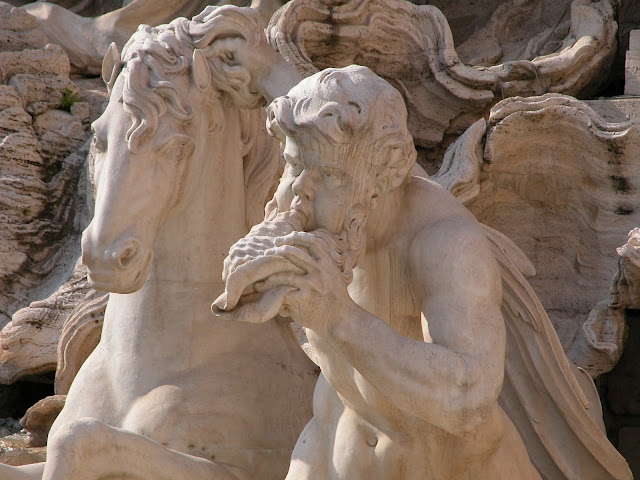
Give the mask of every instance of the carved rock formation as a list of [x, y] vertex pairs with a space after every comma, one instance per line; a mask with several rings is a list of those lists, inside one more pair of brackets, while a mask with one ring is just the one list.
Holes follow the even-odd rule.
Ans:
[[627, 309], [640, 309], [640, 228], [635, 228], [629, 232], [627, 242], [616, 250], [619, 256], [617, 270], [611, 283], [611, 295], [609, 300], [600, 302], [589, 314], [567, 352], [570, 359], [579, 364], [595, 378], [600, 375], [609, 371], [616, 365], [622, 354], [627, 334]]
[[[69, 278], [80, 252], [79, 237], [89, 218], [90, 189], [85, 169], [85, 158], [89, 149], [89, 124], [97, 115], [105, 95], [96, 92], [83, 90], [69, 79], [69, 61], [59, 46], [47, 44], [47, 39], [37, 28], [35, 19], [21, 9], [0, 2], [0, 217], [3, 227], [0, 232], [0, 327], [5, 327], [0, 333], [0, 383], [11, 383], [24, 376], [55, 370], [59, 333], [65, 320], [88, 289], [84, 271], [76, 270], [68, 284], [60, 286]], [[15, 312], [35, 300], [45, 297], [55, 291], [52, 296]]]
[[[341, 67], [354, 63], [368, 66], [401, 91], [409, 108], [409, 126], [417, 145], [427, 149], [427, 160], [432, 161], [440, 157], [443, 138], [445, 146], [474, 122], [486, 114], [491, 106], [502, 98], [517, 95], [538, 95], [548, 91], [574, 95], [599, 84], [615, 50], [616, 23], [608, 0], [593, 3], [582, 0], [572, 2], [570, 26], [557, 52], [533, 58], [540, 45], [545, 46], [546, 31], [532, 40], [524, 58], [489, 67], [473, 68], [466, 65], [459, 59], [447, 20], [437, 8], [429, 5], [417, 6], [404, 1], [363, 0], [344, 2], [293, 0], [275, 14], [267, 31], [272, 45], [305, 76], [327, 67]], [[494, 13], [497, 19], [508, 15], [512, 24], [517, 20], [515, 14], [522, 6], [509, 9], [509, 1]], [[528, 1], [527, 8], [536, 10], [537, 1]]]
[[30, 448], [39, 447], [44, 447], [47, 443], [47, 436], [53, 422], [63, 408], [65, 402], [66, 396], [62, 395], [54, 395], [45, 398], [39, 401], [27, 410], [20, 423], [27, 431], [29, 435], [28, 444]]
[[11, 384], [25, 376], [55, 371], [58, 359], [57, 353], [60, 335], [64, 323], [87, 293], [89, 288], [86, 276], [86, 267], [78, 263], [70, 280], [62, 285], [54, 294], [44, 300], [33, 302], [27, 307], [20, 310], [13, 315], [12, 321], [0, 331], [0, 384]]
[[[552, 319], [565, 349], [569, 349], [572, 360], [595, 376], [612, 367], [620, 352], [624, 328], [616, 321], [604, 320], [600, 317], [607, 304], [598, 304], [610, 295], [611, 279], [618, 263], [616, 248], [624, 240], [624, 234], [639, 223], [640, 175], [635, 154], [640, 144], [640, 127], [632, 122], [608, 123], [586, 103], [567, 96], [548, 94], [540, 97], [507, 99], [492, 108], [485, 138], [480, 135], [482, 121], [475, 125], [449, 148], [441, 170], [433, 179], [455, 186], [453, 191], [466, 192], [462, 199], [480, 221], [506, 234], [526, 253], [538, 273], [529, 280]], [[592, 343], [608, 349], [609, 366], [596, 365], [592, 357], [603, 353], [580, 351], [587, 330]], [[455, 161], [445, 160], [455, 156]]]
[[16, 309], [33, 299], [51, 292], [67, 277], [79, 252], [78, 237], [82, 228], [74, 220], [78, 208], [76, 192], [84, 157], [74, 153], [89, 138], [88, 119], [82, 110], [77, 116], [59, 109], [66, 88], [70, 95], [77, 95], [80, 91], [68, 78], [68, 60], [59, 46], [46, 45], [46, 38], [36, 28], [36, 20], [20, 9], [15, 9], [6, 4], [0, 4], [0, 34], [2, 49], [0, 53], [0, 183], [0, 212], [3, 228], [0, 232], [0, 326], [4, 326]]
[[78, 304], [72, 314], [67, 318], [61, 331], [57, 348], [57, 365], [55, 385], [55, 390], [58, 395], [68, 393], [71, 384], [81, 366], [99, 342], [107, 303], [109, 294], [101, 293], [89, 288], [88, 292]]

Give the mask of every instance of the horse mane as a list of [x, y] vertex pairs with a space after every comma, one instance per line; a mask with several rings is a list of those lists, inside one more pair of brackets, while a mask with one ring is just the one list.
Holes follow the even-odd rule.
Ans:
[[212, 76], [206, 108], [210, 110], [210, 133], [219, 132], [229, 109], [237, 108], [239, 116], [241, 134], [245, 192], [245, 215], [248, 228], [262, 220], [264, 205], [274, 192], [282, 165], [278, 140], [270, 137], [265, 128], [266, 117], [263, 109], [257, 108], [264, 104], [262, 96], [250, 88], [251, 77], [245, 69], [239, 66], [228, 66], [220, 52], [215, 51], [213, 43], [216, 39], [231, 35], [240, 36], [250, 44], [256, 44], [263, 30], [257, 13], [250, 9], [227, 6], [221, 8], [209, 7], [191, 20], [179, 18], [166, 25], [155, 27], [141, 25], [124, 47], [121, 58], [124, 64], [123, 107], [133, 121], [126, 137], [128, 149], [133, 153], [142, 139], [153, 135], [157, 129], [160, 118], [166, 114], [184, 122], [192, 121], [194, 114], [194, 106], [186, 105], [171, 77], [189, 74], [194, 49], [200, 49], [207, 60]]

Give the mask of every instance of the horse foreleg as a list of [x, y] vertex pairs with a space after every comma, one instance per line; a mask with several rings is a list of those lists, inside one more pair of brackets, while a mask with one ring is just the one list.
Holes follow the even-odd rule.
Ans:
[[44, 467], [45, 463], [39, 463], [37, 464], [33, 464], [17, 467], [1, 464], [0, 465], [0, 479], [5, 480], [41, 480], [43, 475]]
[[248, 477], [239, 467], [226, 466], [169, 449], [143, 436], [107, 425], [95, 419], [87, 418], [70, 422], [61, 426], [49, 440], [47, 460], [43, 480], [98, 480], [104, 478], [131, 478], [147, 480], [243, 480]]

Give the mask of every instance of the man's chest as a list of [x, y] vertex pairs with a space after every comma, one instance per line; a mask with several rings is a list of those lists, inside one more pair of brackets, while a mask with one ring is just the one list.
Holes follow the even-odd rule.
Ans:
[[358, 305], [382, 319], [403, 335], [418, 340], [422, 339], [420, 316], [420, 303], [412, 287], [411, 275], [405, 255], [400, 246], [391, 246], [376, 250], [373, 254], [364, 255], [354, 271], [354, 278], [348, 290], [350, 295]]

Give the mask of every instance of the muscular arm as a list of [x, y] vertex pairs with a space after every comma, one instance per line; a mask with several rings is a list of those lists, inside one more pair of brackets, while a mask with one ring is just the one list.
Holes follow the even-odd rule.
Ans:
[[[329, 339], [360, 374], [394, 405], [454, 434], [465, 434], [484, 421], [495, 405], [502, 385], [504, 362], [505, 336], [503, 320], [500, 312], [501, 290], [498, 270], [486, 240], [480, 229], [465, 222], [445, 220], [419, 234], [412, 244], [409, 259], [415, 295], [420, 296], [423, 314], [423, 333], [426, 340], [433, 339], [433, 344], [410, 339], [398, 333], [381, 319], [354, 304], [338, 313], [332, 328], [328, 330]], [[340, 385], [333, 385], [341, 393]]]

